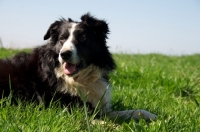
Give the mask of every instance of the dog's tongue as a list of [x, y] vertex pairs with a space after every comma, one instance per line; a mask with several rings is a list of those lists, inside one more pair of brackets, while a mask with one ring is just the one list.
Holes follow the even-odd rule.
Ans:
[[70, 64], [72, 63], [65, 62], [64, 65], [64, 73], [68, 75], [73, 74], [76, 70], [76, 65], [74, 64]]

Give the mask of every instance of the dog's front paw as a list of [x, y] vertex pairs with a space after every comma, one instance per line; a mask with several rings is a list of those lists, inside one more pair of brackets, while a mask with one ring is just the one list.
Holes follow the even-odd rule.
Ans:
[[145, 110], [136, 110], [135, 112], [134, 110], [133, 117], [133, 118], [137, 120], [141, 119], [141, 118], [146, 120], [147, 121], [153, 121], [151, 120], [155, 121], [157, 117], [156, 115], [149, 112]]

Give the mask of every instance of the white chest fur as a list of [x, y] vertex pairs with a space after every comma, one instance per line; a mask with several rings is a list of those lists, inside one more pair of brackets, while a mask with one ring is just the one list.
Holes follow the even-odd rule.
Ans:
[[[104, 113], [110, 109], [110, 101], [111, 87], [110, 87], [108, 82], [104, 79], [102, 77], [105, 72], [105, 71], [100, 70], [99, 68], [93, 65], [91, 65], [89, 66], [73, 76], [68, 76], [65, 74], [63, 72], [62, 66], [55, 69], [55, 73], [57, 77], [57, 78], [61, 78], [63, 80], [62, 84], [57, 89], [63, 93], [67, 93], [72, 95], [73, 96], [85, 96], [82, 98], [85, 98], [87, 102], [90, 102], [94, 108], [96, 107], [98, 103], [99, 103], [99, 107], [102, 108], [103, 111], [102, 112]], [[100, 104], [99, 102], [101, 100]]]

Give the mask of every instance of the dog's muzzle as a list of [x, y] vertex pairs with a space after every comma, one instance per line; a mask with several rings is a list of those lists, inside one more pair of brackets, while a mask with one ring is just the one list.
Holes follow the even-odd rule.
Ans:
[[79, 57], [74, 56], [76, 57], [73, 56], [73, 52], [69, 50], [68, 50], [64, 52], [62, 52], [60, 53], [60, 57], [62, 61], [61, 63], [62, 63], [64, 73], [67, 75], [72, 75], [76, 74], [79, 70], [81, 66], [81, 61], [77, 58]]

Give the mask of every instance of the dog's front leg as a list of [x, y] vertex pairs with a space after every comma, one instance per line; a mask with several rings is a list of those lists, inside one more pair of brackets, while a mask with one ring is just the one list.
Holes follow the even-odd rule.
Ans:
[[133, 119], [137, 121], [139, 121], [141, 119], [146, 119], [144, 120], [149, 121], [156, 120], [157, 116], [156, 115], [149, 112], [145, 110], [126, 110], [122, 111], [116, 111], [108, 112], [106, 115], [111, 118], [113, 119], [114, 118], [121, 118], [126, 120], [129, 119]]

